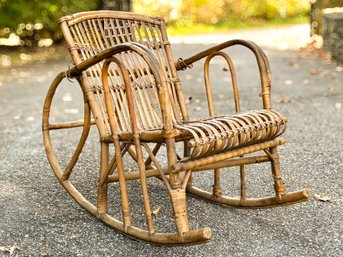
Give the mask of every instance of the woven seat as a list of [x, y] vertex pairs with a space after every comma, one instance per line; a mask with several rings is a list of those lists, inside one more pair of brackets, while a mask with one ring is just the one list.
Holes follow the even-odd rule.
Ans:
[[[286, 141], [282, 136], [286, 128], [286, 118], [271, 107], [271, 81], [269, 63], [263, 51], [252, 41], [232, 40], [208, 49], [188, 58], [175, 61], [166, 32], [164, 19], [124, 12], [100, 11], [73, 14], [60, 19], [60, 23], [63, 34], [68, 44], [73, 66], [57, 75], [50, 87], [44, 103], [42, 127], [44, 144], [49, 162], [58, 180], [81, 207], [110, 226], [131, 237], [159, 244], [191, 244], [205, 242], [211, 238], [211, 228], [190, 229], [186, 199], [188, 193], [218, 204], [244, 207], [269, 207], [298, 202], [308, 199], [307, 189], [294, 192], [286, 192], [281, 170], [277, 147]], [[237, 80], [233, 62], [226, 50], [235, 45], [240, 45], [252, 52], [257, 63], [261, 84], [260, 94], [262, 101], [261, 109], [241, 111]], [[204, 80], [209, 116], [195, 120], [190, 117], [179, 75], [182, 70], [190, 68], [204, 59]], [[213, 57], [224, 58], [230, 75], [235, 112], [231, 114], [215, 115], [209, 72], [210, 63]], [[51, 123], [56, 117], [50, 118], [59, 111], [51, 111], [53, 101], [57, 102], [59, 98], [54, 95], [65, 78], [77, 81], [81, 88], [84, 108], [83, 119]], [[148, 178], [159, 177], [168, 193], [175, 230], [170, 233], [157, 231], [155, 222], [150, 190]], [[265, 162], [271, 163], [271, 183], [275, 192], [271, 197], [247, 198], [246, 166]], [[92, 126], [96, 127], [100, 143], [99, 171], [95, 181], [97, 190], [93, 190], [89, 181], [91, 174], [89, 160], [82, 162], [82, 154], [90, 139], [89, 133]], [[52, 142], [57, 133], [69, 133], [70, 129], [80, 129], [80, 138], [69, 160], [67, 154], [56, 153], [60, 148], [55, 149]], [[229, 167], [238, 167], [240, 183], [240, 195], [235, 197], [224, 196], [222, 188], [227, 185], [221, 175]], [[213, 177], [213, 191], [207, 191], [193, 185], [193, 173], [207, 170]], [[140, 224], [134, 212], [142, 202], [146, 224]], [[128, 185], [133, 180], [139, 180], [140, 194], [130, 192], [134, 186]], [[141, 197], [143, 201], [131, 200], [132, 196]], [[121, 208], [120, 215], [115, 211]]]
[[205, 156], [209, 154], [217, 153], [231, 149], [263, 142], [273, 139], [282, 134], [286, 128], [286, 118], [278, 112], [269, 110], [262, 110], [258, 111], [251, 111], [249, 112], [199, 120], [201, 121], [186, 122], [175, 127], [179, 129], [182, 136], [191, 136], [188, 142], [189, 147], [192, 149], [190, 157], [195, 158]]

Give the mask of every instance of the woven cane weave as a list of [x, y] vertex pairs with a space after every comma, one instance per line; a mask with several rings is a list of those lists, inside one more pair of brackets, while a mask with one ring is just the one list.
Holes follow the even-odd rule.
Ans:
[[256, 110], [238, 114], [234, 114], [227, 116], [223, 116], [191, 122], [186, 122], [175, 127], [180, 130], [182, 134], [191, 135], [192, 139], [189, 141], [189, 145], [192, 149], [191, 157], [194, 158], [201, 157], [206, 155], [229, 150], [239, 146], [244, 146], [263, 142], [274, 138], [282, 134], [286, 128], [286, 118], [281, 114], [273, 110]]

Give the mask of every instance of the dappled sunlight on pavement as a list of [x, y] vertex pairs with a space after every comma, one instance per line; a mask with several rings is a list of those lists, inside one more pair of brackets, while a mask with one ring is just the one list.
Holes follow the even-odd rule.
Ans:
[[272, 28], [253, 29], [247, 30], [231, 31], [223, 33], [209, 34], [194, 35], [184, 36], [174, 36], [170, 37], [171, 44], [216, 44], [221, 43], [228, 40], [237, 39], [242, 39], [254, 41], [256, 43], [261, 46], [275, 49], [280, 50], [294, 50], [304, 46], [305, 45], [310, 42], [310, 27], [308, 24], [296, 25]]

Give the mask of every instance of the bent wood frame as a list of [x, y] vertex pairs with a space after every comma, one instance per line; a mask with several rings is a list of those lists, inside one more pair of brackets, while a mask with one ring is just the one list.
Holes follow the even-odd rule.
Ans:
[[[210, 228], [191, 229], [189, 225], [186, 202], [186, 192], [200, 198], [224, 205], [243, 207], [271, 207], [308, 200], [308, 189], [287, 193], [282, 178], [277, 147], [285, 143], [286, 139], [280, 136], [286, 128], [286, 120], [282, 115], [271, 109], [270, 91], [271, 83], [269, 63], [263, 51], [254, 42], [239, 40], [231, 40], [186, 59], [181, 59], [174, 63], [163, 19], [123, 12], [95, 11], [66, 16], [61, 19], [61, 26], [75, 65], [71, 68], [58, 74], [51, 84], [44, 103], [42, 126], [44, 144], [49, 162], [59, 181], [77, 203], [91, 214], [122, 233], [132, 237], [154, 243], [178, 245], [200, 243], [210, 240], [212, 232]], [[263, 109], [241, 114], [237, 82], [233, 64], [230, 58], [223, 50], [234, 45], [242, 45], [252, 51], [258, 64], [261, 82], [261, 93]], [[99, 133], [101, 151], [99, 173], [96, 195], [97, 203], [93, 204], [77, 189], [69, 179], [83, 149], [92, 125], [96, 125]], [[177, 71], [188, 68], [202, 58], [206, 58], [204, 67], [205, 85], [209, 110], [209, 117], [202, 120], [190, 120]], [[64, 78], [76, 78], [83, 92], [84, 112], [84, 120], [61, 123], [50, 123], [51, 107], [56, 90]], [[234, 95], [236, 114], [227, 116], [216, 116], [213, 106], [212, 91], [209, 76], [210, 61], [215, 56], [220, 56], [225, 59], [229, 67]], [[147, 181], [151, 177], [160, 178], [168, 191], [173, 211], [176, 231], [171, 233], [160, 233], [155, 230]], [[245, 165], [270, 162], [275, 195], [261, 198], [246, 198]], [[62, 170], [52, 145], [51, 131], [68, 129], [82, 127], [79, 142], [67, 166]], [[134, 80], [139, 77], [150, 80], [146, 89], [152, 89], [158, 100], [157, 104], [161, 111], [160, 124], [157, 116], [154, 129], [145, 129], [141, 114], [144, 110], [154, 115], [153, 110], [146, 110], [148, 105], [144, 105], [144, 87], [136, 87]], [[137, 227], [132, 217], [127, 184], [131, 180], [136, 180], [140, 182], [146, 220], [146, 228]], [[241, 196], [237, 198], [222, 195], [221, 168], [239, 166]], [[108, 214], [108, 183], [119, 183], [122, 221]], [[213, 170], [213, 192], [205, 191], [192, 185], [192, 173]], [[127, 172], [123, 159], [126, 154], [139, 166], [137, 171]], [[168, 164], [164, 167], [156, 155], [165, 144]], [[103, 27], [104, 21], [109, 22], [113, 39], [107, 39]], [[102, 83], [100, 88], [96, 88], [86, 79], [92, 76]], [[181, 157], [176, 151], [176, 144], [184, 142], [184, 153]], [[70, 30], [71, 26], [76, 26], [75, 32], [80, 38], [76, 44]], [[127, 116], [120, 120], [118, 112], [127, 109]], [[109, 145], [114, 145], [114, 155], [110, 156]], [[91, 38], [95, 38], [95, 46], [89, 46]], [[113, 78], [117, 79], [121, 85], [117, 89]], [[122, 119], [129, 125], [125, 131]], [[260, 151], [260, 155], [246, 156]], [[140, 33], [151, 36], [146, 39]], [[105, 40], [112, 40], [112, 46]], [[147, 158], [143, 157], [143, 152], [147, 154]], [[121, 43], [130, 36], [131, 39]], [[121, 94], [118, 99], [115, 94]], [[115, 39], [119, 43], [113, 44]]]

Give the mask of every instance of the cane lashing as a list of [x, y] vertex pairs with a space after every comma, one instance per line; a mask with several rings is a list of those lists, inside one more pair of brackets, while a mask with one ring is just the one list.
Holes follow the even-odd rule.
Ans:
[[242, 146], [263, 142], [267, 140], [272, 139], [282, 134], [286, 128], [286, 118], [276, 111], [264, 110], [260, 110], [258, 111], [251, 111], [244, 113], [205, 119], [193, 122], [187, 122], [177, 125], [177, 128], [184, 133], [191, 135], [192, 137], [188, 144], [192, 148], [191, 155], [192, 158], [198, 158], [210, 154], [217, 153]]

